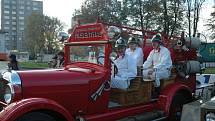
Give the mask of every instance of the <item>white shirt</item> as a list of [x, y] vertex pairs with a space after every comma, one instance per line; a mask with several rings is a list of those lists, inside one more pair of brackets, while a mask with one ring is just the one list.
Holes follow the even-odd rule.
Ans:
[[166, 47], [162, 46], [160, 46], [160, 50], [159, 51], [154, 49], [152, 50], [143, 65], [143, 69], [147, 69], [151, 67], [155, 69], [159, 69], [161, 70], [166, 69], [170, 69], [172, 66], [172, 61], [171, 59], [170, 52]]
[[116, 65], [118, 69], [118, 74], [117, 72], [116, 76], [121, 77], [122, 80], [127, 80], [131, 77], [136, 77], [137, 73], [137, 68], [135, 60], [130, 56], [126, 54], [125, 53], [124, 57], [120, 56], [122, 57], [117, 58], [114, 62]]
[[133, 51], [132, 52], [130, 48], [127, 48], [126, 50], [126, 54], [130, 55], [131, 56], [136, 60], [137, 66], [142, 66], [143, 64], [143, 55], [144, 57], [142, 49], [139, 47], [135, 47], [137, 48]]

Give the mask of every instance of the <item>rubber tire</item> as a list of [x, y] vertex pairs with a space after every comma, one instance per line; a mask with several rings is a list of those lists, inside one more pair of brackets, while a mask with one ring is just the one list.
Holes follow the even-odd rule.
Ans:
[[[170, 113], [167, 121], [180, 121], [182, 112], [183, 105], [187, 103], [191, 102], [192, 99], [188, 99], [190, 98], [185, 96], [184, 95], [179, 93], [180, 94], [176, 94], [173, 99], [172, 103], [170, 107]], [[175, 111], [175, 109], [179, 109], [181, 112], [180, 111], [180, 116], [177, 116], [176, 112]], [[174, 111], [175, 113], [173, 113]]]
[[47, 114], [39, 112], [32, 112], [27, 114], [26, 114], [20, 118], [15, 121], [56, 121], [54, 118]]

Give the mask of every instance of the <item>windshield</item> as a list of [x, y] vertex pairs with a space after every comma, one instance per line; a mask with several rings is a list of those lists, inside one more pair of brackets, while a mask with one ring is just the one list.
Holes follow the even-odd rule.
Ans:
[[98, 64], [104, 65], [104, 45], [93, 45], [89, 46], [71, 46], [70, 49], [70, 62], [86, 62]]

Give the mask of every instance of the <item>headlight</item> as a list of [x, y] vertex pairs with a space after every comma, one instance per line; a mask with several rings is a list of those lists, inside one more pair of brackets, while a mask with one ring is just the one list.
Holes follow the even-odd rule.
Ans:
[[206, 115], [206, 121], [215, 121], [215, 114], [214, 113], [210, 113]]
[[110, 38], [111, 39], [118, 39], [121, 33], [121, 31], [118, 27], [112, 26], [111, 25], [108, 29], [108, 35]]
[[3, 99], [4, 102], [8, 104], [13, 103], [11, 102], [16, 101], [22, 99], [22, 93], [21, 80], [17, 72], [15, 71], [10, 71], [12, 72], [6, 71], [8, 72], [4, 72], [2, 75], [3, 79], [6, 81], [3, 87], [3, 93], [1, 99]]
[[13, 87], [10, 83], [5, 86], [4, 100], [7, 104], [11, 103], [13, 99], [14, 95], [14, 88]]

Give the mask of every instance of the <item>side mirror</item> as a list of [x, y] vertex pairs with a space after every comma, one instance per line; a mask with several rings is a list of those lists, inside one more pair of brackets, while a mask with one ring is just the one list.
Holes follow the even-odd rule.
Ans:
[[112, 26], [111, 25], [108, 29], [108, 35], [110, 39], [112, 39], [116, 40], [120, 37], [121, 31], [118, 27]]
[[57, 38], [60, 42], [63, 42], [69, 38], [69, 35], [67, 33], [63, 32], [59, 32]]

